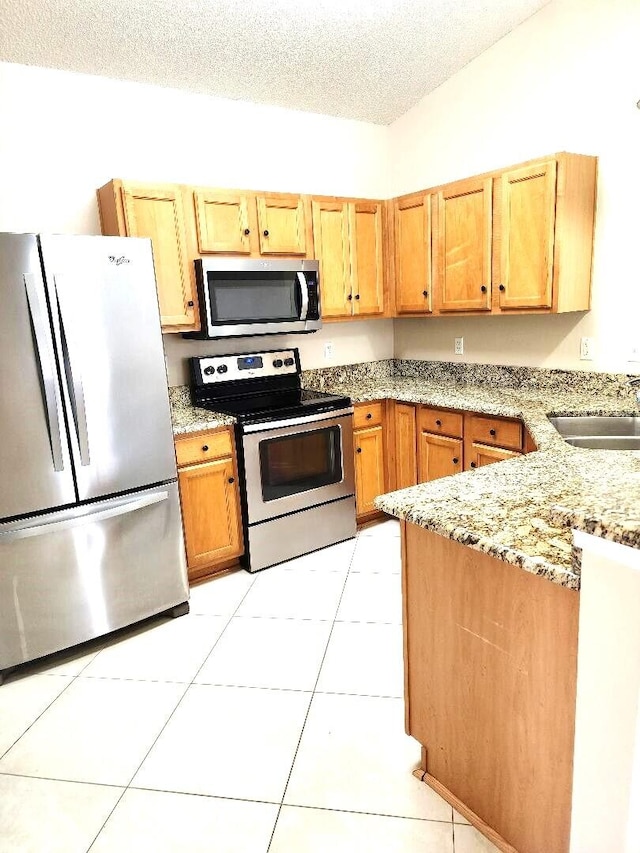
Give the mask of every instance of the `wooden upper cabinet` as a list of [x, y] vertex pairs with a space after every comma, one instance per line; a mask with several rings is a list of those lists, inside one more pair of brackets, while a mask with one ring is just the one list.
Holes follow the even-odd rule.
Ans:
[[251, 231], [249, 221], [249, 207], [250, 199], [248, 195], [210, 190], [194, 190], [194, 201], [198, 247], [200, 253], [251, 254]]
[[153, 249], [155, 271], [163, 331], [185, 331], [199, 328], [197, 320], [195, 282], [193, 269], [188, 257], [185, 228], [185, 217], [180, 187], [169, 185], [147, 185], [115, 180], [98, 190], [98, 196], [103, 234], [151, 238]]
[[408, 313], [430, 313], [432, 308], [431, 212], [431, 194], [419, 194], [396, 199], [394, 207], [395, 235], [396, 309], [397, 314]]
[[259, 232], [260, 254], [306, 255], [306, 230], [304, 202], [302, 196], [280, 194], [268, 195], [257, 195], [257, 205]]
[[382, 314], [385, 308], [383, 266], [383, 207], [380, 201], [357, 201], [349, 204], [350, 263], [352, 290], [352, 312], [358, 315], [371, 315]]
[[501, 242], [499, 284], [499, 303], [501, 308], [552, 308], [553, 261], [555, 229], [556, 179], [556, 161], [547, 161], [534, 165], [505, 172], [501, 177], [500, 208]]
[[320, 264], [320, 283], [322, 312], [323, 318], [351, 316], [352, 293], [350, 263], [348, 203], [339, 201], [312, 200], [313, 231], [316, 257]]
[[438, 309], [444, 312], [486, 310], [491, 310], [492, 205], [492, 178], [465, 180], [445, 187], [438, 192], [438, 211], [435, 232], [435, 284], [438, 295]]

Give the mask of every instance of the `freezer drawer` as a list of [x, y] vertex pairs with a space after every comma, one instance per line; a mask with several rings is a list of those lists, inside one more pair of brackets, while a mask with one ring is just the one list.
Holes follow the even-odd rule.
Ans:
[[116, 498], [0, 526], [0, 671], [107, 633], [187, 601], [188, 592], [177, 484], [173, 483]]

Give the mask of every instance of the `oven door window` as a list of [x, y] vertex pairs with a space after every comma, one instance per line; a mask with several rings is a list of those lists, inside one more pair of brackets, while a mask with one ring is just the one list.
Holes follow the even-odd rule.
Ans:
[[340, 426], [335, 426], [261, 441], [259, 446], [262, 494], [263, 500], [267, 502], [341, 482], [342, 476]]
[[207, 276], [212, 324], [220, 325], [234, 323], [253, 323], [294, 320], [299, 319], [301, 311], [301, 299], [299, 283], [295, 272], [267, 272], [255, 273], [250, 276], [243, 272], [216, 272], [208, 271]]

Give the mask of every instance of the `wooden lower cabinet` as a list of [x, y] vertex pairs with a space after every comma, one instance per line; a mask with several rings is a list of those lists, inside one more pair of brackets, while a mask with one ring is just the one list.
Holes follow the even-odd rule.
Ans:
[[520, 452], [490, 446], [473, 442], [468, 444], [465, 453], [465, 470], [475, 469], [490, 464], [512, 458], [518, 457], [522, 455]]
[[423, 746], [424, 781], [440, 793], [502, 850], [520, 853], [567, 853], [569, 847], [576, 692], [579, 593], [411, 524], [403, 522], [403, 605], [406, 731]]
[[[180, 466], [181, 455], [193, 455], [194, 437], [184, 438], [185, 450], [180, 450], [180, 440], [176, 442], [179, 462], [178, 475], [189, 578], [193, 579], [207, 575], [234, 562], [243, 553], [243, 542], [237, 469], [234, 453], [221, 456], [217, 459]], [[231, 435], [223, 447], [219, 440], [221, 433], [199, 435], [203, 457], [220, 447], [221, 454], [233, 447]]]
[[380, 513], [372, 503], [376, 497], [384, 493], [386, 489], [385, 464], [385, 454], [383, 424], [375, 426], [354, 430], [354, 448], [356, 491], [356, 513], [358, 521]]
[[418, 454], [418, 470], [419, 482], [426, 482], [457, 473], [463, 470], [463, 443], [462, 439], [446, 437], [425, 432], [421, 432], [419, 437]]
[[418, 481], [416, 406], [409, 404], [395, 403], [393, 408], [394, 452], [394, 470], [395, 478], [394, 489], [402, 489], [415, 485]]

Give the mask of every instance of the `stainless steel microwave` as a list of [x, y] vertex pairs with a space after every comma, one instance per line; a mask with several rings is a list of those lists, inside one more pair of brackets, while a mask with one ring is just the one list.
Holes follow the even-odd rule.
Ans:
[[195, 263], [201, 322], [201, 332], [186, 333], [185, 337], [206, 339], [273, 334], [308, 333], [321, 329], [321, 310], [319, 286], [319, 263], [315, 260], [272, 260], [217, 257], [197, 259]]

